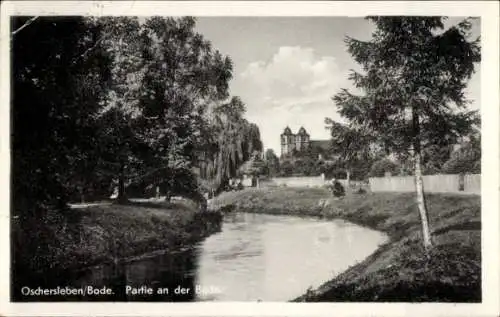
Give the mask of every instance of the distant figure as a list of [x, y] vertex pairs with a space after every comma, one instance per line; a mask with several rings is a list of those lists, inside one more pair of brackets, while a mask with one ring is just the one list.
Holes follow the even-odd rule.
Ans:
[[241, 179], [239, 179], [237, 183], [237, 187], [236, 185], [237, 190], [243, 190], [244, 188], [243, 184]]
[[337, 180], [334, 177], [331, 181], [330, 188], [334, 197], [341, 197], [345, 196], [345, 190], [341, 183]]
[[251, 187], [257, 187], [258, 183], [257, 185], [257, 178], [254, 174], [254, 176], [252, 176], [251, 183]]

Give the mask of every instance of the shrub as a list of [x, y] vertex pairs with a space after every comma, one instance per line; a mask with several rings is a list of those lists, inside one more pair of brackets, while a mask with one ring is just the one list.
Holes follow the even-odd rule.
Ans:
[[388, 159], [383, 159], [373, 163], [373, 164], [370, 171], [370, 176], [373, 177], [381, 177], [385, 176], [386, 173], [389, 172], [393, 175], [398, 174], [399, 166], [399, 165]]
[[341, 183], [337, 181], [334, 182], [334, 183], [327, 186], [328, 188], [332, 193], [334, 197], [341, 197], [345, 196], [345, 190]]

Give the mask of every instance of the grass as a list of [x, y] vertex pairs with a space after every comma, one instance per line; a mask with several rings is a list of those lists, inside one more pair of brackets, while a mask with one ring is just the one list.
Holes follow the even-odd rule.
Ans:
[[378, 193], [352, 194], [335, 201], [326, 189], [318, 188], [266, 188], [224, 193], [212, 202], [211, 208], [225, 210], [232, 209], [249, 212], [321, 217], [327, 219], [340, 218], [387, 233], [391, 240], [381, 247], [365, 260], [353, 266], [315, 290], [310, 291], [294, 301], [346, 301], [419, 302], [430, 301], [465, 302], [481, 302], [481, 204], [479, 196], [470, 196], [446, 194], [426, 194], [431, 231], [435, 247], [427, 255], [422, 247], [420, 220], [413, 193]]

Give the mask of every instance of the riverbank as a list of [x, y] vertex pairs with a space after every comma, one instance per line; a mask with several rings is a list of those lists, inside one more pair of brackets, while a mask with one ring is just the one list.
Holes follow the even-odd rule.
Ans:
[[[111, 204], [93, 205], [83, 208], [71, 208], [65, 211], [65, 216], [52, 219], [45, 219], [45, 226], [36, 235], [41, 238], [48, 237], [49, 245], [41, 245], [30, 255], [31, 259], [21, 257], [25, 254], [21, 251], [17, 262], [14, 266], [19, 282], [23, 282], [27, 279], [40, 279], [38, 283], [44, 283], [44, 276], [65, 275], [68, 271], [72, 274], [91, 266], [96, 265], [123, 263], [159, 250], [170, 252], [189, 247], [214, 232], [220, 230], [222, 214], [214, 212], [200, 212], [195, 204], [187, 201], [178, 201], [173, 203], [161, 202], [145, 202], [124, 204]], [[22, 238], [27, 236], [20, 234], [22, 229], [14, 218], [12, 222], [14, 243], [19, 247], [22, 243]], [[57, 216], [49, 214], [48, 218]], [[24, 283], [14, 283], [20, 285]]]
[[215, 210], [265, 213], [320, 217], [327, 219], [340, 218], [387, 233], [391, 239], [365, 260], [353, 266], [315, 290], [310, 291], [293, 301], [356, 301], [411, 302], [434, 301], [457, 302], [481, 302], [481, 204], [479, 196], [468, 196], [445, 194], [427, 194], [427, 203], [434, 246], [427, 259], [421, 241], [420, 221], [413, 193], [377, 193], [353, 194], [335, 201], [326, 189], [318, 188], [266, 188], [224, 193], [211, 202], [210, 208]]

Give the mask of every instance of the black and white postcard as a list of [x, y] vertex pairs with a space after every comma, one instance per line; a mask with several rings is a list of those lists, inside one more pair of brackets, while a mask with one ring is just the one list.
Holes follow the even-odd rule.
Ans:
[[13, 1], [2, 4], [1, 143], [2, 208], [1, 315], [39, 315], [306, 316], [361, 315], [406, 316], [413, 315], [494, 316], [499, 314], [498, 103], [498, 2], [303, 2], [63, 1], [33, 2]]

